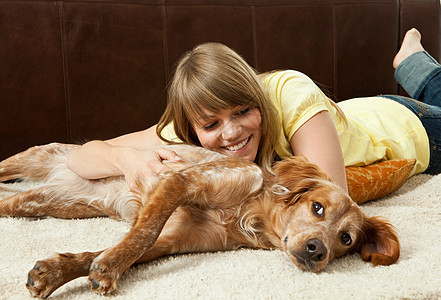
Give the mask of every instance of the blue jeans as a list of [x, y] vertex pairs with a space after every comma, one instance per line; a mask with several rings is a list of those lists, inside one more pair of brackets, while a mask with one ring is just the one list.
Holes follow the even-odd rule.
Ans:
[[425, 50], [414, 54], [405, 59], [395, 70], [395, 76], [396, 80], [413, 99], [401, 96], [385, 95], [381, 96], [398, 102], [407, 107], [419, 117], [426, 130], [429, 139], [430, 147], [430, 160], [429, 165], [425, 172], [429, 174], [437, 174], [441, 173], [441, 65], [436, 62]]
[[397, 83], [401, 85], [411, 98], [418, 100], [431, 105], [440, 106], [441, 104], [441, 65], [425, 51], [420, 51], [409, 56], [395, 69], [395, 78]]

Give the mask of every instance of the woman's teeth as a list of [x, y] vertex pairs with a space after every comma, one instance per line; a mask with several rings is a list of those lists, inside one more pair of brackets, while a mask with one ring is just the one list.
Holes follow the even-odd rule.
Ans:
[[248, 142], [250, 138], [249, 136], [247, 139], [246, 139], [242, 142], [233, 146], [225, 146], [226, 149], [230, 151], [236, 151], [242, 149]]

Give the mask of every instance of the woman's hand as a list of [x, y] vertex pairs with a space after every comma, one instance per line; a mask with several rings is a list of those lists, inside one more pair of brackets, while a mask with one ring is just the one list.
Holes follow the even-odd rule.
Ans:
[[159, 173], [170, 169], [163, 162], [163, 160], [174, 161], [179, 161], [182, 159], [173, 151], [162, 148], [157, 148], [146, 150], [140, 150], [128, 147], [118, 148], [119, 154], [117, 155], [116, 166], [123, 174], [127, 183], [128, 183], [130, 190], [135, 192], [139, 190], [136, 184], [138, 178], [146, 180], [153, 180]]
[[151, 180], [156, 177], [159, 172], [170, 169], [166, 165], [162, 164], [163, 160], [176, 161], [180, 161], [180, 157], [173, 151], [167, 149], [161, 148], [162, 142], [156, 134], [156, 126], [153, 126], [148, 129], [124, 135], [105, 141], [96, 140], [88, 142], [71, 152], [67, 162], [67, 167], [75, 173], [80, 176], [87, 179], [96, 179], [114, 176], [124, 176], [131, 190], [136, 192], [137, 188], [136, 183], [138, 177], [142, 179]]

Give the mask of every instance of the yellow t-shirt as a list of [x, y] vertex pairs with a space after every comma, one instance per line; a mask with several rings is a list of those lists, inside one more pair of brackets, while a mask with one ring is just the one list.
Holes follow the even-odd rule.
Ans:
[[[395, 101], [380, 97], [357, 98], [337, 103], [348, 119], [346, 124], [328, 98], [309, 77], [298, 71], [289, 70], [272, 73], [262, 80], [267, 88], [271, 99], [274, 103], [282, 123], [280, 139], [276, 149], [277, 154], [282, 158], [293, 155], [289, 142], [294, 133], [313, 116], [322, 111], [328, 111], [336, 127], [343, 153], [346, 166], [361, 166], [370, 164], [377, 161], [401, 158], [416, 158], [417, 162], [411, 175], [423, 172], [428, 166], [430, 157], [429, 144], [427, 134], [419, 118], [407, 108]], [[173, 131], [173, 127], [170, 123], [161, 134], [166, 138], [173, 141], [179, 141]]]
[[297, 71], [288, 70], [274, 73], [265, 78], [264, 82], [269, 91], [271, 98], [274, 102], [281, 118], [283, 134], [280, 141], [280, 146], [276, 150], [279, 156], [284, 157], [292, 154], [289, 142], [294, 133], [307, 121], [320, 111], [328, 111], [337, 129], [343, 153], [346, 166], [358, 166], [367, 165], [377, 161], [400, 158], [416, 158], [417, 162], [411, 175], [422, 172], [428, 167], [430, 157], [428, 137], [423, 125], [416, 115], [404, 106], [395, 101], [380, 97], [357, 98], [339, 102], [338, 105], [345, 114], [347, 119], [347, 126], [330, 101], [311, 79], [302, 73]]

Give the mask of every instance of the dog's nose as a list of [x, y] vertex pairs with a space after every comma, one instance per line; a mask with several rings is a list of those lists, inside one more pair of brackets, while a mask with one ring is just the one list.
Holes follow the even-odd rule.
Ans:
[[324, 244], [320, 240], [316, 239], [311, 239], [306, 242], [305, 251], [305, 256], [311, 260], [316, 262], [321, 261], [325, 259], [327, 254], [327, 249]]

